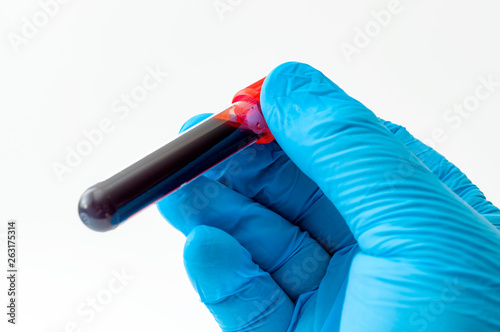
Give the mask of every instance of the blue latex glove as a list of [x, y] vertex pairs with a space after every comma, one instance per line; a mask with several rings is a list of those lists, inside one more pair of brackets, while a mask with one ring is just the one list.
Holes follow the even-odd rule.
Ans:
[[[298, 63], [286, 63], [274, 69], [264, 82], [261, 97], [263, 114], [277, 141], [266, 145], [252, 145], [159, 202], [159, 210], [171, 224], [187, 235], [184, 253], [185, 265], [192, 284], [223, 330], [232, 331], [500, 331], [500, 213], [460, 171], [443, 157], [414, 138], [402, 127], [380, 120], [362, 104], [350, 97], [321, 73], [310, 66]], [[204, 115], [187, 122], [186, 128], [201, 120]]]

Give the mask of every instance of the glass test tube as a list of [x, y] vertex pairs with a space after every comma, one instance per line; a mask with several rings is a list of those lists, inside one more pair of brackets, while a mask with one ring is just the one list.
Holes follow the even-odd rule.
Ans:
[[179, 136], [159, 149], [110, 178], [91, 187], [85, 191], [81, 197], [78, 208], [80, 217], [84, 224], [94, 230], [103, 232], [114, 229], [125, 220], [145, 207], [157, 201], [238, 151], [255, 142], [266, 143], [274, 139], [267, 126], [261, 112], [259, 102], [244, 95], [222, 112], [212, 116], [184, 132]]

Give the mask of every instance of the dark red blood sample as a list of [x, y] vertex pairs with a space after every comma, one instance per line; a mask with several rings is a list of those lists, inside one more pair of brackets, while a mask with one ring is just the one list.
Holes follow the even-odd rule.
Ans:
[[274, 140], [261, 113], [259, 103], [248, 98], [234, 102], [228, 109], [207, 119], [191, 128], [166, 145], [110, 178], [93, 186], [84, 192], [79, 203], [79, 215], [84, 224], [95, 231], [107, 231], [115, 228], [126, 219], [137, 212], [160, 199], [248, 145], [258, 141], [264, 143]]

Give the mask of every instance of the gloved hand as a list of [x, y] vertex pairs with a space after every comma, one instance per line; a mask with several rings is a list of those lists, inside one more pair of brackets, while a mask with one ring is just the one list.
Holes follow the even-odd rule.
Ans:
[[[500, 331], [500, 213], [460, 171], [443, 157], [411, 136], [404, 128], [379, 119], [363, 105], [350, 97], [321, 73], [308, 65], [297, 63], [284, 63], [267, 76], [262, 89], [261, 102], [263, 114], [277, 141], [266, 145], [253, 144], [165, 198], [158, 205], [164, 217], [187, 236], [184, 252], [185, 266], [193, 286], [224, 331], [429, 331]], [[186, 128], [201, 120], [203, 115], [188, 121]]]

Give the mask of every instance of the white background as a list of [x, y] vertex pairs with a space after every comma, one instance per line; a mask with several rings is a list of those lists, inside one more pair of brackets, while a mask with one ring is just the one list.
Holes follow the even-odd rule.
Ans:
[[[500, 81], [499, 2], [495, 0], [401, 1], [402, 12], [393, 16], [389, 24], [372, 34], [369, 44], [348, 60], [341, 50], [342, 43], [352, 44], [357, 32], [374, 22], [371, 12], [387, 9], [389, 1], [326, 1], [203, 0], [85, 1], [73, 0], [59, 6], [59, 10], [48, 22], [16, 49], [10, 40], [14, 34], [21, 36], [25, 18], [31, 21], [42, 10], [37, 0], [11, 1], [2, 0], [0, 10], [0, 137], [1, 151], [0, 172], [1, 270], [6, 271], [5, 231], [7, 219], [17, 219], [19, 226], [19, 291], [18, 324], [7, 331], [71, 331], [72, 322], [82, 331], [219, 331], [217, 325], [191, 287], [184, 271], [182, 261], [183, 235], [162, 219], [153, 205], [113, 232], [97, 233], [86, 229], [78, 218], [76, 207], [80, 194], [88, 187], [108, 177], [161, 146], [174, 137], [183, 122], [195, 113], [219, 111], [228, 104], [235, 92], [261, 78], [282, 62], [294, 60], [308, 63], [319, 69], [381, 117], [403, 125], [419, 138], [429, 140], [440, 129], [445, 135], [435, 148], [458, 165], [483, 191], [491, 201], [500, 205], [500, 133], [497, 129], [500, 118], [500, 91], [499, 87], [468, 116], [455, 123], [446, 122], [444, 117], [448, 109], [474, 95], [480, 76]], [[85, 139], [81, 131], [94, 129], [103, 118], [110, 118], [114, 129], [59, 181], [52, 164], [65, 162], [67, 147], [74, 148]], [[115, 101], [141, 84], [148, 68], [158, 67], [170, 74], [137, 107], [121, 118], [111, 108]], [[85, 306], [89, 298], [104, 294], [116, 271], [134, 277], [92, 318], [77, 313], [77, 308]], [[1, 327], [6, 326], [6, 279], [0, 281]], [[231, 10], [220, 13], [213, 7], [216, 3], [229, 5]]]

